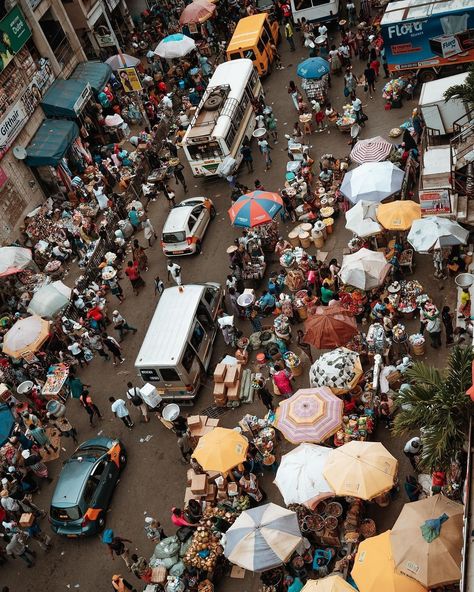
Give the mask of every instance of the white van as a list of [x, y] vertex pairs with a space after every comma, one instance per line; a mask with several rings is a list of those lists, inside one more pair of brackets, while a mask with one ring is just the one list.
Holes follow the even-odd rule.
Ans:
[[179, 402], [191, 401], [196, 397], [210, 362], [213, 344], [217, 331], [217, 316], [222, 303], [223, 292], [219, 283], [208, 282], [203, 284], [193, 284], [165, 289], [160, 298], [135, 362], [135, 367], [143, 380], [156, 386], [158, 392], [163, 399]]

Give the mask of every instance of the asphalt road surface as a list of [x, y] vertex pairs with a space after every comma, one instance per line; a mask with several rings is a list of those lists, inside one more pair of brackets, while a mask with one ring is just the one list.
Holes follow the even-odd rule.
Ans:
[[[143, 528], [145, 515], [152, 515], [160, 520], [167, 534], [175, 532], [169, 519], [171, 506], [182, 506], [185, 486], [186, 467], [181, 464], [175, 435], [168, 431], [154, 416], [148, 424], [138, 423], [138, 413], [134, 413], [136, 421], [133, 431], [129, 431], [111, 414], [108, 396], [125, 396], [127, 380], [142, 385], [134, 370], [133, 364], [156, 304], [152, 280], [158, 273], [166, 281], [166, 260], [157, 241], [148, 252], [150, 270], [144, 275], [147, 284], [137, 297], [133, 296], [127, 279], [122, 281], [127, 299], [119, 309], [131, 325], [138, 328], [137, 335], [126, 335], [123, 345], [126, 362], [117, 368], [100, 358], [94, 360], [90, 366], [80, 373], [83, 382], [91, 385], [91, 393], [104, 415], [104, 420], [94, 429], [89, 428], [88, 417], [75, 399], [68, 402], [67, 416], [76, 427], [81, 441], [101, 433], [123, 439], [128, 451], [128, 464], [116, 489], [106, 524], [119, 535], [134, 541], [130, 548], [147, 557], [151, 556], [154, 545], [146, 539]], [[54, 547], [47, 554], [31, 543], [38, 555], [35, 567], [29, 570], [21, 559], [11, 560], [0, 570], [0, 585], [9, 585], [11, 592], [64, 591], [70, 589], [90, 592], [110, 590], [112, 573], [125, 573], [123, 562], [119, 559], [112, 560], [98, 536], [82, 540], [61, 538], [53, 535]], [[227, 210], [230, 205], [230, 192], [227, 183], [220, 180], [206, 181], [192, 179], [187, 168], [189, 191], [186, 197], [205, 195], [213, 199], [218, 213], [208, 230], [201, 255], [181, 259], [183, 283], [214, 281], [224, 283], [228, 271], [228, 259], [225, 250], [239, 233], [230, 226]], [[298, 82], [295, 72], [298, 62], [308, 55], [297, 38], [297, 51], [291, 54], [285, 40], [280, 47], [284, 69], [275, 71], [264, 82], [267, 102], [272, 105], [277, 118], [280, 142], [274, 146], [272, 168], [264, 173], [264, 161], [254, 142], [253, 149], [255, 172], [251, 174], [241, 171], [238, 179], [250, 187], [258, 177], [268, 190], [277, 190], [283, 186], [286, 157], [284, 134], [291, 131], [296, 119], [295, 110], [285, 88], [291, 78]], [[385, 80], [378, 80], [375, 100], [362, 99], [369, 119], [361, 134], [362, 139], [380, 135], [387, 137], [390, 129], [401, 124], [410, 114], [417, 100], [405, 102], [402, 109], [385, 111], [381, 91]], [[453, 305], [454, 291], [452, 282], [445, 286], [433, 280], [431, 257], [419, 256], [415, 274], [424, 284], [438, 306], [448, 303]], [[311, 156], [317, 161], [324, 152], [344, 157], [349, 152], [348, 135], [339, 133], [332, 125], [327, 132], [313, 134]], [[340, 261], [350, 235], [344, 228], [343, 219], [338, 219], [334, 233], [326, 243], [325, 250]], [[392, 526], [405, 500], [403, 491], [391, 506], [383, 510], [373, 508], [379, 533]], [[401, 480], [410, 468], [401, 452], [404, 441], [391, 437], [389, 430], [380, 427], [376, 436], [400, 459]], [[255, 403], [225, 413], [221, 418], [221, 426], [234, 427], [245, 412], [264, 413], [263, 405]], [[218, 583], [219, 588], [231, 591], [236, 589], [256, 590], [259, 582], [258, 576], [248, 573], [244, 581], [227, 578]], [[159, 233], [167, 213], [167, 206], [163, 198], [150, 206], [150, 217]], [[345, 103], [342, 76], [333, 78], [330, 100], [337, 110]], [[62, 462], [73, 450], [73, 444], [66, 439], [60, 459], [48, 465], [53, 478], [60, 472]], [[197, 412], [212, 404], [211, 386], [203, 388], [193, 410]], [[47, 510], [55, 482], [44, 486], [34, 501]], [[263, 486], [271, 501], [283, 503], [270, 475], [263, 480]], [[431, 351], [428, 345], [426, 359], [436, 364], [442, 364], [446, 351]], [[226, 347], [220, 334], [214, 347], [214, 361], [227, 352]], [[359, 76], [364, 68], [364, 63], [354, 59], [354, 70]], [[308, 386], [306, 368], [297, 386]], [[141, 591], [141, 583], [131, 574], [129, 578]], [[177, 200], [184, 199], [181, 185], [177, 189]], [[109, 313], [116, 307], [117, 302], [112, 296]], [[293, 225], [280, 228], [285, 236]], [[48, 522], [43, 520], [43, 529], [49, 530]], [[282, 444], [282, 453], [289, 449], [289, 445]], [[249, 334], [248, 324], [242, 327]], [[145, 243], [139, 232], [140, 243]], [[146, 435], [153, 436], [144, 442]]]

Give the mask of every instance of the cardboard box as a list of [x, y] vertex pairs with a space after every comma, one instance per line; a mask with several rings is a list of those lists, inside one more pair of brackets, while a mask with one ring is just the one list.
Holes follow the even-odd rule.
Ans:
[[224, 395], [226, 392], [226, 385], [223, 383], [215, 383], [214, 386], [213, 393], [214, 397], [216, 395]]
[[215, 400], [215, 406], [221, 408], [221, 407], [225, 407], [227, 403], [227, 398], [224, 400]]
[[202, 496], [197, 494], [193, 493], [190, 487], [189, 487], [185, 489], [184, 504], [185, 505], [192, 499], [200, 501]]
[[19, 522], [20, 527], [24, 528], [28, 528], [32, 526], [34, 522], [35, 518], [33, 513], [22, 513]]
[[214, 482], [220, 475], [220, 473], [215, 471], [207, 471], [208, 478], [208, 482]]
[[196, 474], [192, 468], [191, 468], [187, 470], [187, 486], [190, 488], [193, 477], [197, 475]]
[[239, 566], [235, 565], [233, 565], [230, 575], [231, 578], [240, 579], [246, 578], [245, 577], [246, 570], [243, 568]]
[[223, 500], [228, 499], [227, 493], [226, 490], [218, 490], [217, 493], [217, 500]]
[[224, 384], [228, 387], [232, 386], [235, 383], [238, 378], [238, 367], [237, 365], [235, 366], [228, 366], [227, 369], [225, 377]]
[[205, 495], [207, 494], [207, 485], [208, 487], [207, 478], [207, 474], [197, 475], [192, 479], [191, 486], [191, 490], [194, 494]]
[[220, 383], [224, 382], [225, 374], [226, 376], [227, 367], [224, 363], [219, 363], [216, 367], [214, 371], [214, 382], [219, 383]]
[[206, 426], [217, 427], [219, 424], [220, 419], [207, 417], [206, 422]]
[[217, 486], [214, 484], [208, 484], [207, 494], [205, 499], [207, 500], [205, 501], [213, 501], [216, 499], [217, 493]]
[[227, 399], [230, 401], [238, 401], [240, 398], [240, 381], [237, 381], [237, 383], [227, 389]]
[[151, 582], [154, 583], [158, 584], [162, 584], [166, 581], [167, 573], [167, 569], [163, 566], [157, 566], [159, 567], [152, 568], [151, 578]]
[[199, 427], [202, 425], [201, 420], [201, 416], [198, 415], [194, 415], [187, 418], [187, 422], [190, 429], [192, 429], [195, 427]]

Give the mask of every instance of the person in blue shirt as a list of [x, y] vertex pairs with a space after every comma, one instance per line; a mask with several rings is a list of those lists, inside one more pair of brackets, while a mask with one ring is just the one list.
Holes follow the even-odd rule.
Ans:
[[128, 215], [129, 220], [135, 230], [140, 226], [140, 218], [138, 213], [135, 207], [132, 207]]
[[272, 312], [274, 310], [276, 301], [274, 296], [270, 294], [267, 290], [264, 290], [259, 300], [259, 307], [263, 314], [267, 314]]

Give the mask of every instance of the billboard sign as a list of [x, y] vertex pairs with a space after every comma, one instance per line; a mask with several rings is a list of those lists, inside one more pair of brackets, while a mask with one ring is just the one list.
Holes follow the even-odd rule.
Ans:
[[0, 22], [0, 73], [11, 62], [15, 54], [19, 52], [31, 36], [31, 31], [19, 7], [15, 6]]

